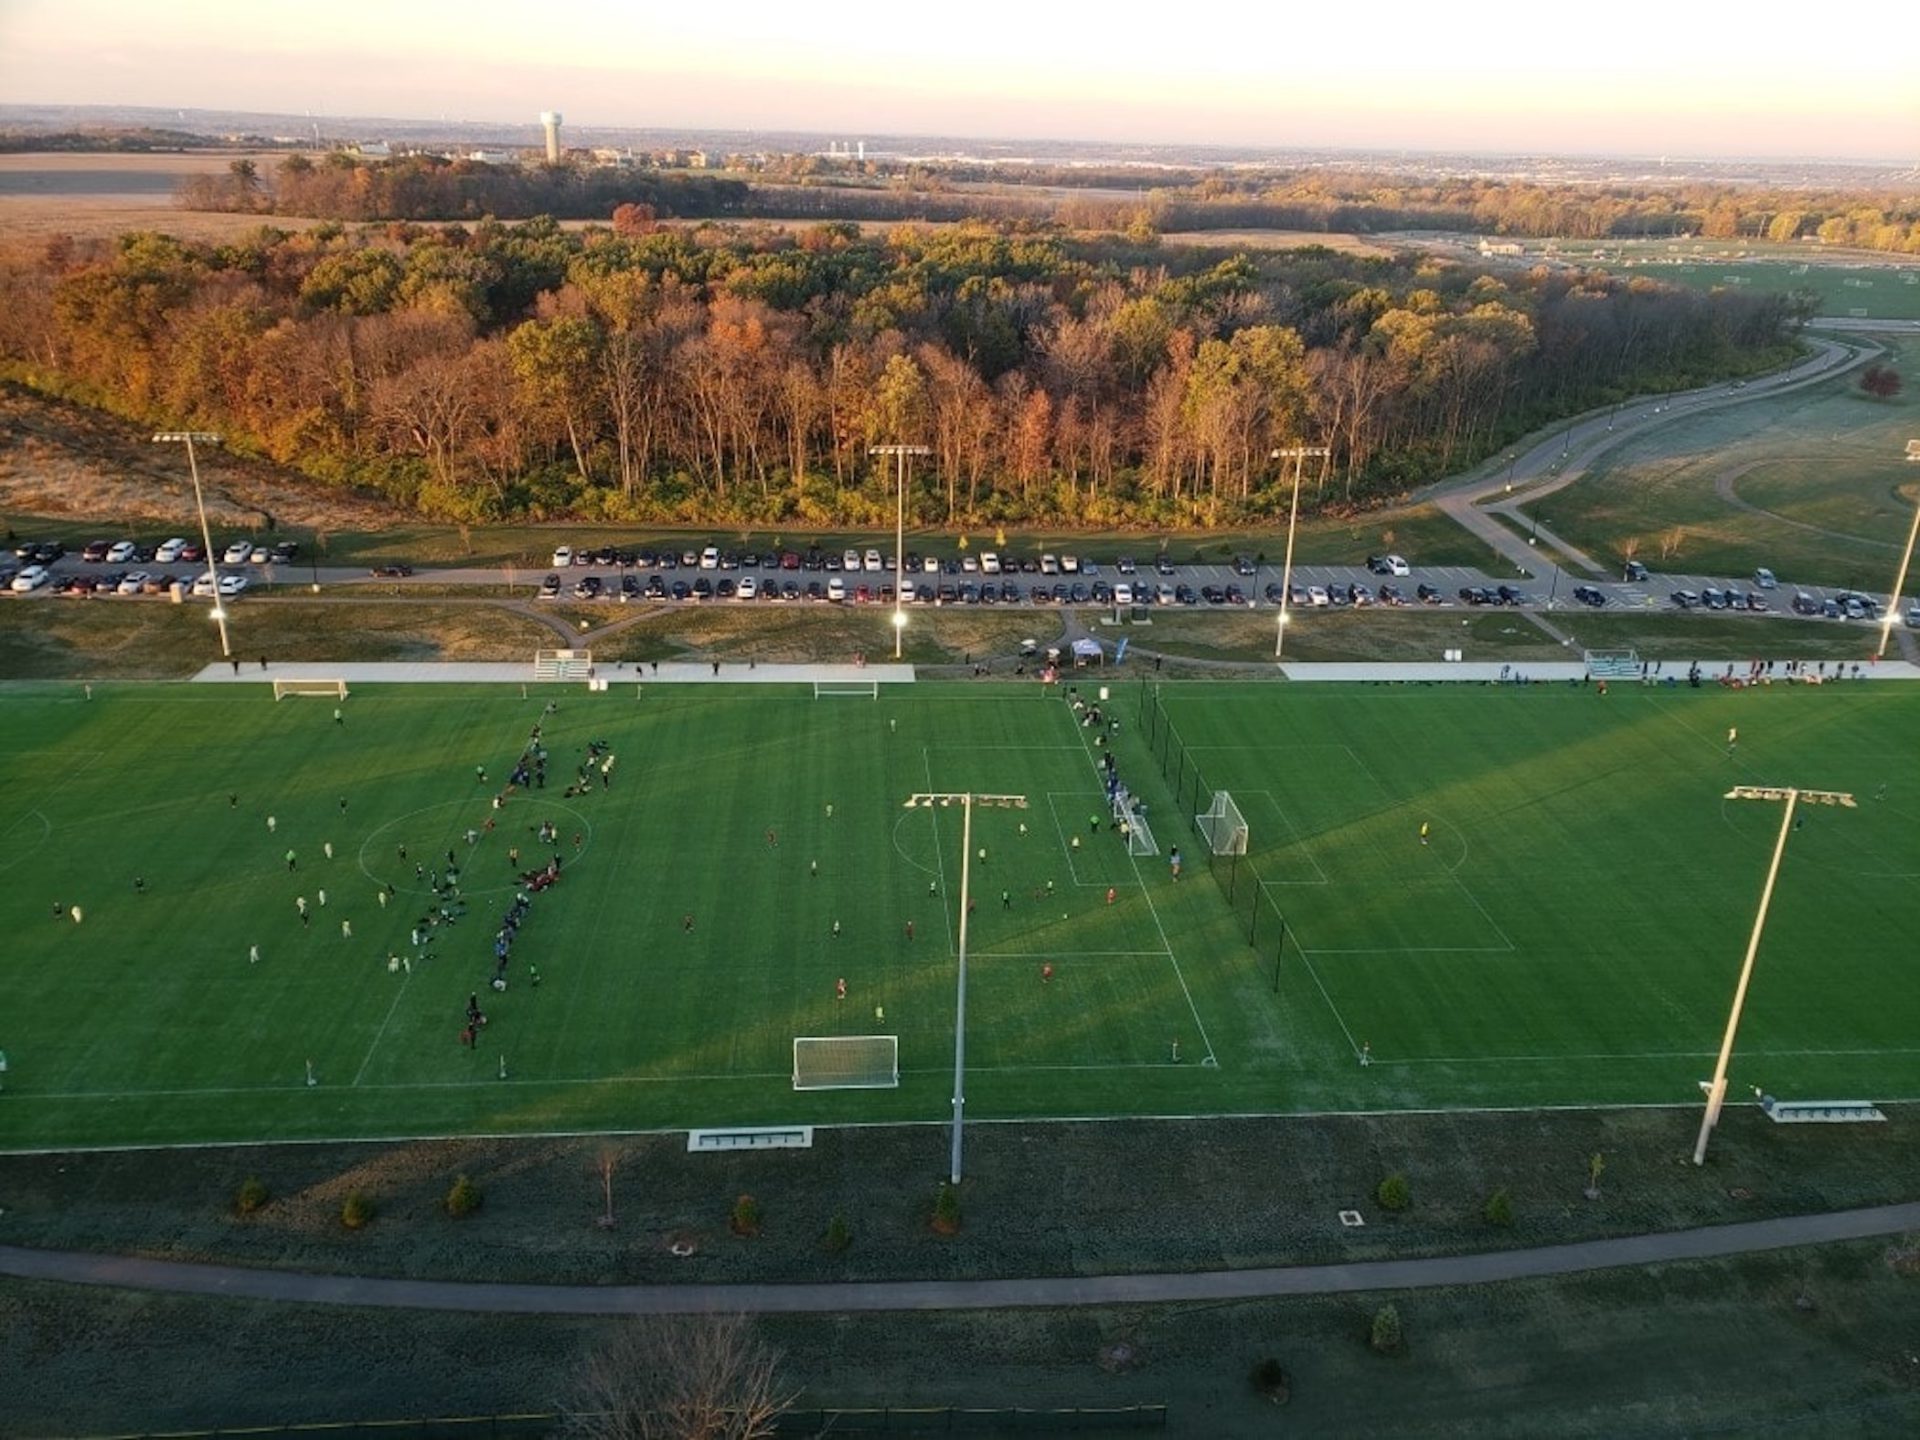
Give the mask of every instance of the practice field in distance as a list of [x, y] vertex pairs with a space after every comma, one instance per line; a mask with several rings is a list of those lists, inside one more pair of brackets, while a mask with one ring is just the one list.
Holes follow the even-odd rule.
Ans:
[[[1141, 682], [1111, 678], [1119, 772], [1146, 800], [1161, 855], [1133, 857], [1107, 822], [1095, 738], [1054, 691], [1000, 684], [883, 686], [879, 699], [821, 699], [789, 687], [517, 687], [358, 687], [350, 698], [270, 699], [267, 686], [16, 687], [0, 694], [0, 916], [4, 922], [0, 1147], [944, 1118], [950, 1099], [962, 809], [904, 807], [915, 791], [1025, 794], [1027, 809], [975, 809], [967, 1028], [969, 1118], [1694, 1101], [1711, 1065], [1780, 818], [1779, 806], [1721, 798], [1737, 782], [1854, 790], [1858, 809], [1812, 808], [1791, 838], [1732, 1073], [1736, 1101], [1757, 1084], [1786, 1099], [1920, 1097], [1920, 998], [1907, 964], [1920, 907], [1920, 689], [1890, 684], [1756, 689], [1243, 685], [1164, 686], [1150, 727]], [[899, 1088], [794, 1093], [794, 1036], [898, 1035]], [[1193, 769], [1234, 795], [1251, 831], [1230, 907], [1191, 826]], [[559, 852], [561, 879], [534, 897], [496, 994], [492, 938], [515, 878]], [[409, 940], [452, 850], [468, 912], [415, 950]], [[547, 785], [492, 804], [537, 722], [550, 755]], [[590, 743], [604, 741], [617, 767], [568, 797]], [[473, 1048], [460, 1040], [471, 993], [489, 1016]], [[1250, 948], [1244, 922], [1249, 884], [1266, 907]]]

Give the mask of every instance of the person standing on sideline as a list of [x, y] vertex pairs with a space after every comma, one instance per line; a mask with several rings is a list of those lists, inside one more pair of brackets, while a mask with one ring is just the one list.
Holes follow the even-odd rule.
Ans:
[[336, 707], [333, 712], [333, 722], [338, 726], [343, 724], [343, 712], [340, 707]]
[[1115, 887], [1110, 886], [1106, 893], [1106, 905], [1111, 906], [1115, 903], [1117, 892]]
[[843, 1002], [847, 997], [847, 983], [843, 976], [836, 980], [836, 999]]
[[1176, 846], [1171, 849], [1169, 859], [1171, 873], [1173, 880], [1177, 882], [1181, 874], [1182, 862], [1180, 849]]
[[290, 848], [285, 855], [286, 866], [289, 873], [293, 872], [296, 868], [296, 855], [294, 849]]
[[1010, 891], [1003, 888], [1002, 895], [1002, 900], [1003, 910], [1010, 910], [1011, 906], [1010, 895]]
[[914, 923], [912, 919], [907, 919], [905, 926], [905, 938], [910, 943], [914, 938]]
[[77, 904], [70, 907], [69, 914], [73, 922], [77, 925], [83, 923], [84, 915], [82, 908]]

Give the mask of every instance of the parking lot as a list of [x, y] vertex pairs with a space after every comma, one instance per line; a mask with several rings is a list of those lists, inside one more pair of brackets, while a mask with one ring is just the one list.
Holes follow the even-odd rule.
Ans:
[[[1635, 566], [1630, 577], [1597, 579], [1546, 566], [1545, 576], [1494, 576], [1466, 566], [1420, 566], [1415, 558], [1381, 555], [1354, 566], [1301, 565], [1292, 569], [1290, 608], [1500, 607], [1560, 612], [1589, 610], [1711, 611], [1733, 617], [1782, 613], [1872, 626], [1884, 617], [1886, 595], [1797, 583], [1767, 574], [1738, 578], [1652, 573]], [[917, 606], [1278, 608], [1283, 598], [1282, 567], [1259, 556], [1239, 556], [1220, 564], [1179, 563], [1149, 542], [1138, 557], [1094, 561], [1064, 549], [1037, 555], [909, 551], [904, 555], [903, 604]], [[739, 551], [708, 545], [671, 551], [557, 548], [536, 593], [540, 598], [607, 603], [893, 605], [897, 573], [892, 549]], [[390, 562], [369, 571], [313, 566], [293, 541], [271, 546], [242, 538], [217, 545], [211, 568], [199, 544], [177, 537], [156, 543], [96, 541], [75, 554], [52, 542], [20, 541], [0, 571], [0, 585], [10, 596], [154, 597], [235, 598], [297, 565], [299, 581], [334, 587], [365, 580], [499, 585], [509, 577], [497, 570], [428, 570]], [[1898, 618], [1920, 629], [1920, 608], [1909, 603]]]

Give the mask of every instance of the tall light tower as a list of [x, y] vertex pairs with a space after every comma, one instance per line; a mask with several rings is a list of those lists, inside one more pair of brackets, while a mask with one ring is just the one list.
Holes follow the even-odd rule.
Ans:
[[[1915, 514], [1900, 565], [1882, 621], [1880, 637], [1875, 658], [1883, 658], [1887, 648], [1895, 615], [1901, 604], [1904, 587], [1916, 541], [1920, 536], [1920, 504], [1916, 504]], [[1920, 438], [1907, 441], [1906, 456], [1909, 462], [1920, 463]]]
[[1781, 825], [1739, 978], [1712, 1080], [1704, 1083], [1706, 1105], [1692, 1160], [1696, 1167], [1704, 1163], [1709, 1138], [1719, 1119], [1727, 1089], [1727, 1071], [1755, 960], [1798, 803], [1805, 803], [1856, 808], [1853, 794], [1776, 786], [1735, 786], [1724, 799], [1784, 802]]
[[1290, 615], [1291, 595], [1291, 569], [1303, 466], [1305, 458], [1313, 457], [1325, 460], [1331, 456], [1328, 447], [1297, 446], [1272, 450], [1270, 459], [1292, 458], [1295, 462], [1289, 523], [1283, 566], [1282, 594], [1276, 632], [1276, 663], [1282, 658], [1285, 630]]
[[182, 443], [186, 447], [202, 535], [213, 607], [210, 615], [217, 623], [223, 659], [231, 657], [225, 612], [219, 592], [216, 559], [205, 510], [194, 447], [196, 442], [205, 445], [220, 445], [223, 437], [213, 433], [181, 431], [156, 433], [152, 438], [154, 443]]
[[895, 632], [895, 661], [902, 659], [904, 629], [907, 622], [903, 608], [904, 598], [904, 491], [908, 457], [931, 455], [931, 448], [921, 445], [890, 444], [869, 447], [869, 455], [892, 455], [896, 457], [897, 496], [894, 607], [892, 622]]
[[563, 116], [559, 111], [548, 111], [540, 113], [539, 120], [544, 130], [546, 158], [548, 164], [557, 165], [561, 160], [560, 132]]
[[911, 795], [905, 803], [905, 809], [961, 804], [963, 811], [961, 880], [959, 903], [955, 1053], [950, 1165], [950, 1182], [956, 1186], [961, 1183], [964, 1110], [965, 1040], [965, 1015], [968, 931], [968, 914], [970, 906], [971, 818], [975, 805], [1026, 809], [1029, 801], [1025, 795], [989, 794], [970, 792], [924, 792]]

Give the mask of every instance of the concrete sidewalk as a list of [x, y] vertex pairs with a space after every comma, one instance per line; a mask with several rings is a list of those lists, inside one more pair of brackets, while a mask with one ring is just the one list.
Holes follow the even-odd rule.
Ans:
[[[243, 660], [237, 671], [228, 663], [209, 665], [192, 677], [194, 683], [269, 684], [276, 679], [325, 680], [342, 679], [352, 684], [411, 684], [430, 683], [559, 685], [587, 691], [584, 680], [534, 680], [532, 662], [430, 662], [409, 663], [260, 662]], [[916, 667], [906, 664], [760, 664], [756, 662], [681, 662], [600, 665], [594, 673], [608, 682], [609, 694], [635, 684], [810, 684], [821, 681], [846, 682], [913, 683]]]
[[[1385, 683], [1425, 683], [1578, 682], [1589, 673], [1586, 664], [1579, 661], [1418, 663], [1356, 662], [1282, 662], [1278, 668], [1290, 680], [1304, 682]], [[1661, 668], [1657, 677], [1649, 676], [1652, 683], [1685, 685], [1690, 665], [1699, 664], [1703, 685], [1717, 684], [1731, 663], [1734, 678], [1745, 680], [1747, 663], [1722, 659], [1694, 661], [1671, 659], [1656, 662]], [[1904, 660], [1885, 660], [1873, 665], [1861, 664], [1860, 681], [1920, 680], [1920, 666]], [[1777, 668], [1769, 680], [1773, 684], [1807, 683], [1814, 677], [1811, 670], [1806, 680], [1791, 680]], [[1614, 686], [1635, 686], [1639, 679], [1612, 677], [1608, 682]], [[1849, 686], [1857, 682], [1850, 680], [1825, 682]]]
[[591, 1315], [731, 1313], [782, 1314], [966, 1310], [1232, 1300], [1431, 1288], [1576, 1274], [1602, 1269], [1675, 1263], [1901, 1234], [1920, 1226], [1920, 1201], [1903, 1204], [1526, 1249], [1434, 1258], [1262, 1269], [999, 1280], [653, 1286], [462, 1283], [316, 1274], [0, 1246], [0, 1273], [13, 1278], [165, 1293], [357, 1307], [487, 1313]]

